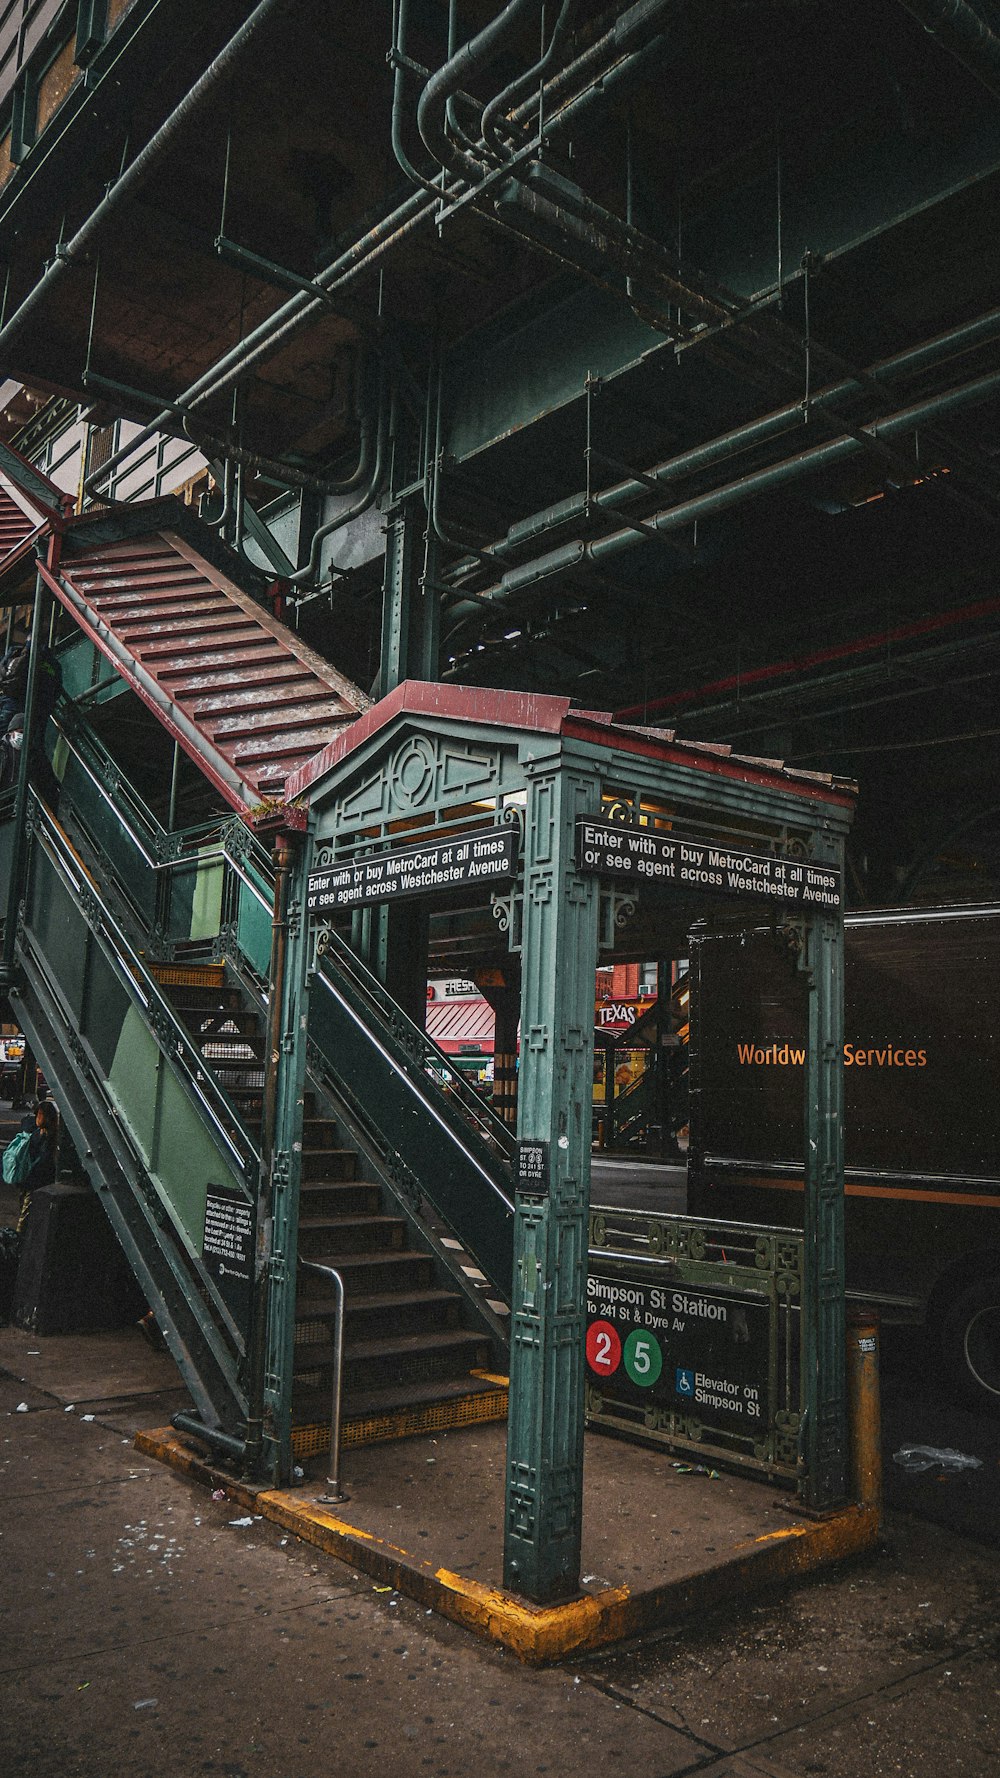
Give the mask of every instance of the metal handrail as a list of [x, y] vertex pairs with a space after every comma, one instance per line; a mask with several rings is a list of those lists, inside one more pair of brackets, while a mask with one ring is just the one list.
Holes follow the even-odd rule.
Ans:
[[300, 1258], [300, 1266], [320, 1273], [330, 1279], [334, 1285], [333, 1372], [329, 1450], [326, 1483], [326, 1492], [316, 1497], [319, 1504], [341, 1504], [350, 1497], [341, 1490], [340, 1467], [340, 1433], [342, 1393], [344, 1311], [344, 1287], [341, 1275], [334, 1267], [324, 1263]]
[[330, 928], [323, 935], [323, 952], [331, 957], [339, 972], [358, 993], [367, 1007], [407, 1052], [425, 1076], [435, 1080], [445, 1075], [450, 1102], [461, 1114], [463, 1120], [490, 1149], [497, 1151], [508, 1164], [512, 1162], [516, 1139], [512, 1130], [485, 1103], [431, 1038], [405, 1014], [374, 975], [370, 972], [345, 942]]
[[[260, 1152], [244, 1129], [240, 1118], [183, 1025], [93, 883], [83, 871], [48, 810], [33, 796], [35, 818], [42, 841], [56, 866], [75, 893], [84, 920], [98, 936], [104, 937], [122, 982], [142, 1005], [155, 1037], [157, 1024], [170, 1033], [172, 1058], [180, 1068], [189, 1091], [201, 1105], [206, 1116], [243, 1175], [255, 1178], [261, 1163]], [[99, 918], [92, 922], [86, 914], [86, 898], [93, 900]], [[233, 1129], [239, 1130], [243, 1148], [234, 1140]]]

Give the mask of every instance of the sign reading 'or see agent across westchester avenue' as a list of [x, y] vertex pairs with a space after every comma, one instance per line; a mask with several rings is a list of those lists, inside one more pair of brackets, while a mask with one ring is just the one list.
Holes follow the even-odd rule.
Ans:
[[513, 827], [495, 827], [437, 839], [431, 834], [421, 842], [361, 860], [312, 871], [308, 878], [308, 908], [312, 914], [427, 894], [492, 884], [512, 878], [516, 868], [518, 835]]
[[842, 908], [840, 873], [831, 868], [789, 858], [779, 858], [728, 845], [651, 830], [622, 822], [579, 818], [576, 825], [576, 863], [580, 873], [614, 878], [635, 884], [656, 883], [726, 895], [811, 906], [836, 912]]

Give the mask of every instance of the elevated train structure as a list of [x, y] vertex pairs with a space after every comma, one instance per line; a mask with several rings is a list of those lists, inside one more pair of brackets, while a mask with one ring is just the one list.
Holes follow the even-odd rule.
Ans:
[[[251, 1471], [285, 1473], [329, 1379], [331, 1302], [295, 1280], [298, 1256], [353, 1266], [354, 1418], [377, 1433], [395, 1387], [403, 1415], [502, 1413], [508, 1327], [514, 1421], [507, 1578], [543, 1598], [571, 1585], [577, 1434], [547, 1444], [549, 1408], [579, 1397], [579, 1273], [591, 1120], [594, 965], [681, 955], [694, 903], [647, 884], [634, 907], [572, 866], [570, 832], [578, 815], [688, 832], [698, 841], [837, 871], [851, 905], [996, 898], [997, 406], [1000, 395], [999, 249], [992, 224], [1000, 166], [1000, 19], [984, 0], [851, 0], [831, 11], [796, 0], [546, 0], [218, 0], [16, 0], [0, 24], [0, 599], [56, 644], [67, 694], [47, 743], [53, 780], [19, 780], [3, 831], [6, 995], [58, 1089], [71, 1132], [190, 1382], [202, 1431]], [[488, 826], [519, 834], [513, 878], [439, 900], [370, 898], [318, 924], [305, 908], [307, 852], [345, 866], [445, 827], [443, 846]], [[836, 1078], [819, 1061], [809, 1079], [825, 1157], [806, 1194], [814, 1505], [836, 1497], [843, 1405], [836, 1276]], [[425, 1039], [427, 977], [487, 982], [506, 1092], [496, 1118]], [[805, 912], [803, 966], [826, 1035], [836, 1020], [840, 905]], [[511, 1184], [517, 1133], [554, 1143], [552, 1202], [527, 1207]], [[550, 1283], [570, 1277], [565, 1327], [528, 1288], [536, 1262]], [[513, 1061], [519, 1015], [529, 1062], [516, 1111]], [[207, 1209], [234, 1249], [205, 1254]], [[553, 949], [571, 941], [583, 962], [560, 977]]]

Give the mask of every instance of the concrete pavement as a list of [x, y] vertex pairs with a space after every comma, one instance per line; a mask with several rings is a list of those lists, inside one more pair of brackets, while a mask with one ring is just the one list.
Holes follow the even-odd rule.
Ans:
[[482, 1771], [662, 1778], [697, 1772], [716, 1778], [885, 1778], [994, 1778], [1000, 1771], [995, 1556], [972, 1542], [901, 1516], [891, 1520], [883, 1550], [769, 1601], [733, 1601], [671, 1634], [541, 1671], [472, 1638], [360, 1571], [330, 1562], [290, 1535], [135, 1453], [134, 1430], [163, 1422], [174, 1395], [170, 1366], [131, 1333], [41, 1342], [10, 1328], [0, 1332], [0, 1769], [11, 1778], [186, 1778], [205, 1771], [233, 1778], [459, 1778]]

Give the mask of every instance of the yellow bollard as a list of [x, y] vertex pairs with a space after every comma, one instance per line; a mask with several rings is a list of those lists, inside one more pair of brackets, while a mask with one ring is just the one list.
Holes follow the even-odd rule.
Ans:
[[851, 1492], [856, 1505], [876, 1508], [881, 1518], [882, 1498], [882, 1467], [879, 1357], [879, 1317], [874, 1311], [856, 1310], [848, 1313], [847, 1328], [847, 1386]]

